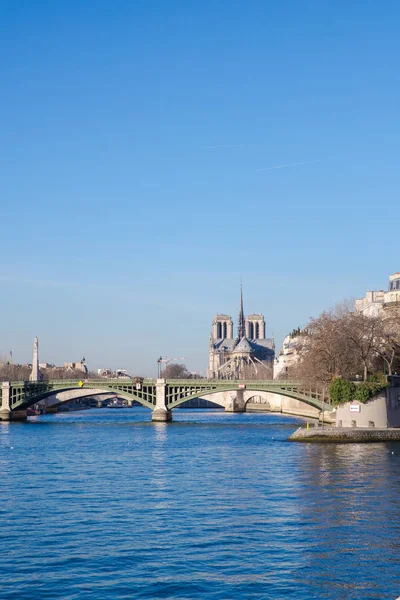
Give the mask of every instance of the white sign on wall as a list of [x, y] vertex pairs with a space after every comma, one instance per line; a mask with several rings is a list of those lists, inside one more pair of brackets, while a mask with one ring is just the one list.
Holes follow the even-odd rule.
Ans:
[[356, 404], [351, 404], [350, 407], [350, 412], [360, 412], [360, 407], [361, 409], [360, 405]]

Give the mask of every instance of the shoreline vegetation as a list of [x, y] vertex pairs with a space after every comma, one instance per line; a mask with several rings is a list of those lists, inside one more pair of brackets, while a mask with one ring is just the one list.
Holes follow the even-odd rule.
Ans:
[[321, 392], [323, 397], [335, 406], [354, 400], [364, 403], [388, 386], [387, 377], [400, 372], [400, 308], [382, 309], [376, 316], [354, 311], [352, 303], [346, 302], [331, 310], [325, 311], [318, 317], [311, 319], [305, 328], [293, 330], [291, 336], [296, 342], [292, 360], [284, 377], [302, 382], [305, 387], [314, 388]]
[[355, 401], [363, 404], [388, 387], [389, 385], [387, 377], [380, 373], [369, 377], [368, 381], [354, 383], [353, 381], [336, 377], [331, 383], [329, 387], [329, 395], [332, 405], [335, 407], [346, 403]]

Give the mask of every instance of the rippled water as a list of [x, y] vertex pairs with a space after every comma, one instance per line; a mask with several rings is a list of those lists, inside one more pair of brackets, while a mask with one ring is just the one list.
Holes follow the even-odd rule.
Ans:
[[207, 598], [212, 599], [395, 599], [400, 593], [400, 444], [342, 445], [291, 444], [285, 441], [299, 423], [288, 417], [264, 414], [227, 414], [217, 411], [175, 410], [173, 424], [152, 424], [145, 408], [117, 410], [103, 409], [37, 417], [26, 423], [0, 424], [1, 497], [0, 510], [1, 566], [0, 598], [39, 599]]

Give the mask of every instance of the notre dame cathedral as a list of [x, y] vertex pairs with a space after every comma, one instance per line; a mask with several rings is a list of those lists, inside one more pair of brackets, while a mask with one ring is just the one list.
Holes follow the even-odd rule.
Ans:
[[243, 310], [243, 296], [241, 287], [240, 298], [240, 307], [237, 328], [237, 334], [234, 338], [232, 317], [224, 314], [217, 314], [213, 321], [209, 347], [209, 362], [208, 377], [218, 379], [267, 379], [272, 378], [272, 370], [275, 353], [274, 339], [265, 337], [266, 331], [265, 320], [263, 314], [253, 314], [245, 317]]

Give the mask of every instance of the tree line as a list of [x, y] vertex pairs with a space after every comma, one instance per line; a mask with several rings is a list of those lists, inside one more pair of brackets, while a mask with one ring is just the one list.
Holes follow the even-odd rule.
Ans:
[[400, 313], [399, 309], [382, 310], [376, 317], [353, 311], [348, 302], [331, 310], [323, 312], [319, 317], [310, 320], [297, 346], [298, 354], [298, 361], [290, 367], [288, 375], [305, 383], [318, 388], [325, 388], [336, 378], [366, 382], [380, 374], [391, 375], [400, 371]]
[[[80, 370], [70, 368], [58, 367], [51, 367], [41, 370], [42, 380], [64, 380], [93, 379], [99, 378], [95, 372], [84, 373]], [[27, 365], [14, 364], [9, 362], [0, 363], [0, 381], [28, 381], [30, 377], [32, 369], [31, 366]]]
[[166, 365], [166, 366], [161, 372], [161, 377], [167, 379], [202, 379], [204, 378], [201, 374], [197, 373], [192, 373], [188, 371], [186, 365], [182, 364], [175, 363], [171, 363]]

